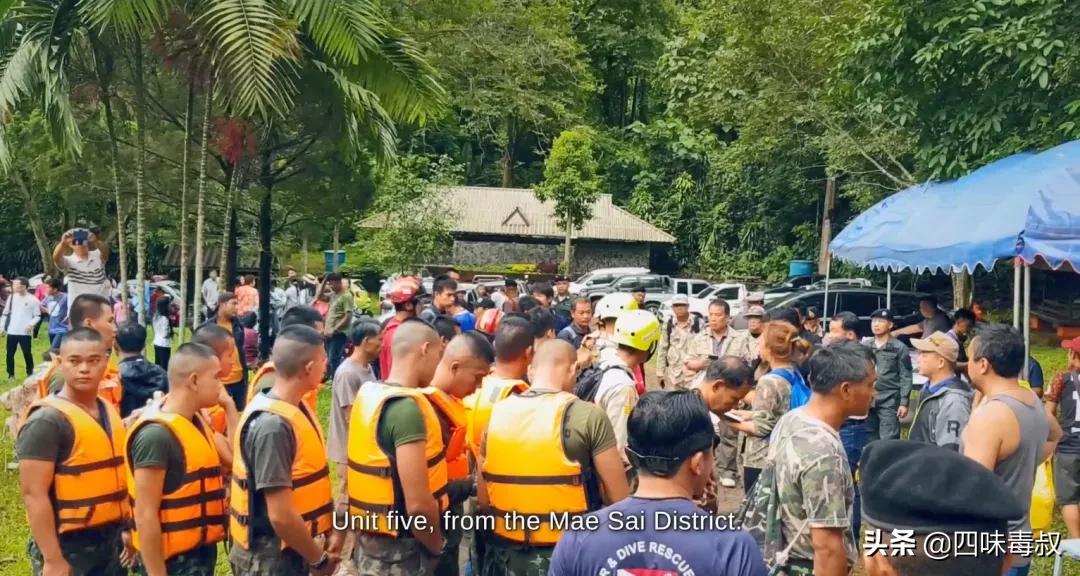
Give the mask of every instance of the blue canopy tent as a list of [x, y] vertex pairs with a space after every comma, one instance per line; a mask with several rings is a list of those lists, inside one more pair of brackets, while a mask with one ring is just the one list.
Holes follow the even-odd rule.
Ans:
[[[1039, 153], [1020, 153], [989, 164], [957, 180], [919, 184], [888, 197], [854, 219], [829, 245], [829, 253], [844, 261], [888, 272], [891, 287], [891, 272], [909, 269], [917, 273], [925, 271], [973, 271], [980, 265], [989, 270], [998, 259], [1020, 257], [1024, 265], [1021, 280], [1021, 266], [1015, 267], [1014, 324], [1020, 328], [1021, 285], [1024, 285], [1024, 318], [1030, 315], [1030, 266], [1039, 258], [1055, 269], [1067, 265], [1075, 271], [1074, 261], [1080, 256], [1080, 141], [1073, 141]], [[1029, 322], [1024, 322], [1026, 340], [1029, 335]]]

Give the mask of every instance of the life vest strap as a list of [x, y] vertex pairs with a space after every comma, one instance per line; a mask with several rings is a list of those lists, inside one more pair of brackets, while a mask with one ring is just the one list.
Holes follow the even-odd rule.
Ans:
[[196, 528], [213, 526], [218, 525], [224, 525], [227, 516], [221, 515], [215, 515], [213, 516], [204, 516], [176, 522], [161, 522], [161, 530], [163, 533], [170, 532], [176, 532]]
[[89, 507], [112, 502], [122, 502], [128, 497], [127, 489], [111, 493], [84, 499], [56, 499], [55, 506], [58, 509], [69, 509]]
[[226, 494], [226, 489], [220, 489], [206, 492], [183, 498], [171, 499], [163, 498], [160, 504], [160, 509], [175, 509], [187, 507], [203, 503], [223, 500]]
[[392, 465], [384, 466], [371, 466], [358, 463], [350, 459], [348, 463], [349, 468], [356, 472], [380, 478], [390, 478], [393, 474], [393, 469]]
[[182, 485], [192, 482], [222, 476], [221, 468], [218, 466], [213, 466], [200, 469], [184, 475], [181, 480]]
[[250, 516], [246, 514], [243, 514], [234, 508], [230, 507], [228, 511], [230, 516], [239, 524], [242, 526], [247, 526], [250, 522]]
[[293, 490], [313, 483], [329, 476], [329, 468], [324, 466], [323, 468], [316, 472], [307, 476], [293, 480], [292, 485]]
[[497, 474], [482, 472], [482, 475], [485, 481], [504, 484], [525, 485], [557, 485], [580, 486], [584, 484], [584, 477], [582, 474], [553, 476], [521, 476]]
[[334, 508], [333, 502], [332, 502], [308, 512], [301, 515], [302, 519], [306, 522], [310, 522], [323, 515], [328, 514], [333, 512]]
[[386, 514], [394, 508], [391, 505], [371, 503], [358, 500], [350, 497], [349, 500], [349, 505], [355, 508], [369, 512], [374, 513]]
[[103, 469], [120, 467], [124, 464], [124, 460], [122, 456], [117, 456], [109, 459], [78, 465], [59, 465], [55, 466], [54, 473], [58, 475], [77, 475], [89, 472]]

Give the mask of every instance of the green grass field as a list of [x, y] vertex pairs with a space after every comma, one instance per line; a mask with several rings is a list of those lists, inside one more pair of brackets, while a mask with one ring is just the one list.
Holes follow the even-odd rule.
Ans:
[[[0, 576], [21, 576], [31, 573], [26, 553], [26, 547], [29, 531], [20, 497], [17, 473], [0, 469], [0, 524], [4, 529], [4, 533], [0, 538]], [[1046, 346], [1033, 347], [1033, 354], [1041, 363], [1047, 380], [1058, 371], [1064, 369], [1065, 357], [1061, 350]], [[4, 435], [0, 440], [0, 457], [5, 465], [13, 460], [13, 439]], [[1034, 561], [1032, 574], [1038, 576], [1048, 576], [1052, 573], [1053, 559], [1041, 558]], [[320, 419], [325, 427], [328, 419], [329, 391], [325, 387], [320, 396], [319, 411]], [[230, 575], [224, 548], [220, 548], [217, 575]], [[48, 344], [43, 333], [34, 343], [34, 354], [37, 359]], [[1066, 565], [1063, 574], [1070, 576], [1080, 576], [1080, 562]], [[7, 381], [0, 375], [0, 393], [12, 387], [18, 382]], [[1060, 515], [1056, 513], [1054, 531], [1065, 532]], [[25, 372], [20, 355], [18, 356], [16, 373], [20, 375]], [[6, 419], [7, 414], [0, 410]], [[648, 374], [655, 373], [649, 369]]]

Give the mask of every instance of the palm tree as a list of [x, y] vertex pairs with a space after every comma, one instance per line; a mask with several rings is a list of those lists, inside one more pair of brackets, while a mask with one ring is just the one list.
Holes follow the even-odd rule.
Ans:
[[[288, 163], [300, 160], [317, 140], [336, 135], [357, 160], [366, 144], [372, 147], [381, 161], [393, 160], [397, 142], [395, 121], [422, 122], [441, 108], [445, 95], [432, 70], [413, 43], [388, 24], [372, 0], [219, 0], [206, 6], [196, 20], [222, 80], [221, 97], [234, 115], [259, 120], [260, 147], [252, 178], [261, 186], [259, 227], [260, 245], [260, 318], [269, 318], [272, 256], [272, 201], [274, 187], [289, 174]], [[304, 127], [297, 133], [287, 133], [274, 119], [287, 116], [296, 109], [295, 102], [329, 108], [333, 122], [327, 122], [323, 113], [321, 125]], [[260, 322], [261, 342], [269, 343], [269, 322]], [[274, 155], [285, 149], [288, 154]]]
[[198, 184], [195, 233], [195, 253], [193, 315], [193, 328], [197, 328], [200, 324], [201, 304], [201, 286], [203, 282], [204, 240], [205, 216], [204, 207], [207, 176], [206, 168], [208, 153], [211, 113], [213, 102], [213, 85], [211, 77], [208, 81], [204, 91], [203, 118], [199, 162], [199, 179]]

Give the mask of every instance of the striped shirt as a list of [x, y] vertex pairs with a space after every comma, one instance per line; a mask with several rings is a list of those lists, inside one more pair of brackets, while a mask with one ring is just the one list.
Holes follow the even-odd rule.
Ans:
[[87, 258], [82, 259], [74, 254], [63, 256], [63, 268], [67, 277], [69, 302], [73, 302], [81, 294], [97, 294], [109, 298], [111, 293], [106, 281], [106, 275], [100, 251], [95, 249], [88, 252]]

